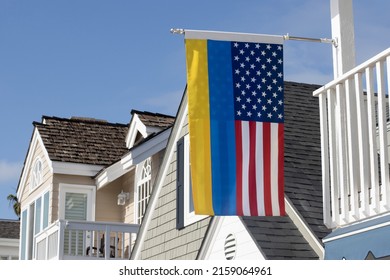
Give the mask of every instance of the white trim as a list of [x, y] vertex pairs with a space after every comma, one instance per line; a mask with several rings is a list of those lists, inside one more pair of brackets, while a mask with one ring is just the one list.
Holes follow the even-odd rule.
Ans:
[[187, 104], [187, 95], [185, 92], [171, 133], [168, 142], [162, 163], [156, 179], [146, 212], [137, 237], [133, 250], [131, 254], [130, 259], [139, 259], [143, 243], [145, 239], [148, 229], [150, 225], [153, 213], [156, 207], [161, 189], [166, 177], [175, 148], [179, 137], [179, 133], [182, 128], [188, 111]]
[[74, 175], [87, 176], [94, 176], [105, 167], [102, 165], [85, 164], [75, 163], [63, 162], [53, 161], [52, 163], [53, 169], [53, 173], [58, 174]]
[[221, 40], [228, 41], [251, 42], [263, 43], [278, 44], [284, 44], [284, 36], [278, 35], [266, 35], [262, 34], [244, 33], [221, 32], [213, 31], [193, 30], [189, 30], [185, 29], [185, 39], [200, 39]]
[[96, 194], [96, 186], [90, 185], [65, 184], [61, 183], [59, 185], [59, 210], [58, 208], [59, 213], [58, 218], [64, 220], [65, 218], [65, 193], [67, 192], [80, 193], [87, 194], [89, 198], [89, 203], [87, 203], [87, 221], [95, 221]]
[[324, 248], [321, 243], [318, 239], [316, 235], [314, 235], [314, 234], [306, 222], [303, 218], [296, 210], [290, 200], [285, 196], [284, 200], [285, 202], [285, 207], [287, 215], [288, 215], [305, 239], [309, 244], [313, 250], [314, 250], [321, 260], [324, 259], [324, 255], [325, 251]]
[[165, 148], [166, 148], [171, 131], [171, 128], [169, 128], [152, 138], [140, 145], [135, 147], [128, 153], [122, 157], [121, 163], [124, 169], [130, 168], [150, 157]]
[[134, 166], [132, 166], [128, 169], [123, 168], [122, 162], [119, 161], [103, 170], [95, 179], [95, 182], [98, 190], [106, 186], [118, 178], [122, 176], [133, 169], [134, 169]]
[[210, 248], [213, 243], [214, 245], [217, 234], [216, 233], [220, 230], [222, 223], [222, 216], [214, 216], [211, 221], [206, 235], [204, 236], [202, 245], [201, 246], [198, 253], [197, 260], [205, 260], [209, 258], [211, 252]]
[[147, 137], [146, 128], [146, 127], [139, 118], [138, 116], [139, 115], [135, 113], [133, 116], [132, 121], [131, 121], [127, 136], [126, 137], [126, 144], [127, 148], [131, 148], [133, 146], [138, 132], [145, 138]]
[[[347, 237], [362, 233], [367, 232], [372, 230], [381, 228], [390, 225], [390, 221], [370, 226], [360, 229], [342, 234], [333, 237], [327, 238], [326, 236], [323, 240], [324, 243], [336, 240]], [[369, 221], [374, 219], [369, 219], [362, 222], [359, 222], [355, 224], [354, 225]], [[387, 216], [389, 214], [387, 214], [383, 216]], [[378, 217], [373, 218], [375, 219], [376, 218]]]
[[26, 181], [33, 162], [33, 156], [35, 151], [34, 147], [39, 143], [41, 146], [44, 156], [49, 167], [50, 172], [53, 173], [53, 169], [52, 162], [44, 145], [41, 137], [37, 128], [34, 128], [34, 130], [31, 142], [29, 146], [28, 154], [27, 155], [21, 176], [17, 191], [17, 197], [20, 202], [21, 198], [22, 193], [23, 194], [25, 186], [26, 186]]
[[183, 205], [184, 217], [184, 227], [185, 227], [199, 221], [208, 217], [208, 215], [196, 215], [194, 210], [190, 212], [190, 203], [189, 205], [190, 197], [190, 161], [189, 154], [190, 156], [189, 145], [189, 136], [188, 134], [184, 136], [184, 201]]
[[[31, 177], [29, 188], [30, 193], [34, 191], [36, 189], [43, 184], [43, 173], [42, 175], [43, 167], [43, 162], [40, 156], [37, 156], [33, 162], [30, 175]], [[33, 184], [37, 178], [35, 172], [36, 172], [35, 168], [39, 161], [40, 165], [40, 172], [39, 181], [34, 187]]]
[[14, 247], [18, 248], [19, 246], [19, 241], [20, 239], [3, 238], [0, 238], [0, 246]]

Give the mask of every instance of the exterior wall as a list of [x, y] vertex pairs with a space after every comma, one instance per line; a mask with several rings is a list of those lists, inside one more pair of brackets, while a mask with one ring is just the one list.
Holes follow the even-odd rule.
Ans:
[[[156, 207], [153, 212], [150, 225], [144, 242], [141, 254], [141, 259], [196, 259], [205, 234], [209, 224], [210, 217], [190, 225], [180, 230], [176, 230], [176, 151], [175, 151], [169, 164], [169, 168], [160, 193]], [[179, 138], [188, 133], [188, 126], [186, 121], [186, 125], [183, 127]]]
[[[24, 192], [21, 195], [20, 201], [22, 209], [24, 209], [36, 199], [40, 195], [50, 187], [52, 182], [52, 178], [53, 178], [47, 158], [44, 152], [44, 148], [42, 146], [39, 141], [36, 141], [35, 146], [31, 148], [32, 157], [31, 166], [26, 166], [30, 170], [26, 170], [27, 174], [25, 185], [21, 186]], [[42, 163], [42, 183], [33, 190], [30, 189], [32, 182], [32, 171], [35, 161], [39, 157]]]
[[129, 192], [130, 194], [130, 198], [123, 207], [122, 205], [121, 207], [121, 216], [122, 222], [130, 224], [134, 224], [134, 216], [135, 206], [134, 199], [135, 201], [134, 191], [135, 173], [135, 169], [133, 169], [133, 170], [129, 172], [122, 176], [121, 186], [122, 186], [124, 192]]
[[122, 186], [122, 178], [118, 178], [118, 179], [106, 186], [98, 190], [96, 194], [96, 198], [95, 219], [97, 221], [122, 222], [123, 222], [122, 217], [122, 210], [123, 206], [117, 205], [117, 198], [118, 194], [122, 191], [123, 187]]

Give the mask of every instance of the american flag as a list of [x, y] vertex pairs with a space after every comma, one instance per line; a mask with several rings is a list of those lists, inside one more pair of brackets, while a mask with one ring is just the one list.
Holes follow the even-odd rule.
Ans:
[[279, 44], [232, 42], [232, 61], [235, 121], [236, 153], [237, 163], [236, 168], [237, 190], [237, 209], [238, 215], [257, 216], [284, 215], [284, 149], [284, 107], [283, 66], [283, 45]]

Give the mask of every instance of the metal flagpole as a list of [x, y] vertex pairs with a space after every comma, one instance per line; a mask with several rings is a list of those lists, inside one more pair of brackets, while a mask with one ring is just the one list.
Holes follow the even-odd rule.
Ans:
[[[336, 39], [320, 38], [313, 38], [303, 37], [291, 36], [288, 34], [284, 35], [283, 34], [283, 39], [286, 40], [290, 40], [303, 41], [321, 43], [326, 43], [333, 44], [334, 48], [338, 46], [337, 40]], [[185, 34], [185, 29], [175, 28], [173, 28], [169, 31], [173, 34], [176, 34], [181, 35]]]

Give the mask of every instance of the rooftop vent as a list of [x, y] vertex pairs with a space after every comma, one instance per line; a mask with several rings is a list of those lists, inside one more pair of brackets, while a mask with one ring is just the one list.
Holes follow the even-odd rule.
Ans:
[[107, 120], [91, 118], [89, 117], [85, 117], [73, 116], [72, 115], [71, 120], [78, 121], [88, 122], [97, 123], [108, 123], [108, 121]]

